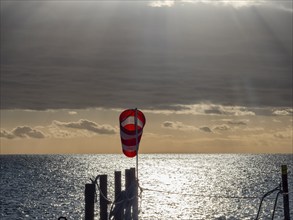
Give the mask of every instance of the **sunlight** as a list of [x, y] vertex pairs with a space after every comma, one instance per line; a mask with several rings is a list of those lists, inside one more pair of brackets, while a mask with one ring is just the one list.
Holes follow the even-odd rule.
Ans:
[[231, 6], [235, 8], [249, 7], [251, 6], [260, 5], [264, 3], [264, 1], [260, 0], [251, 0], [237, 1], [231, 0], [215, 1], [211, 1], [203, 0], [200, 2], [208, 3], [216, 5], [226, 5]]
[[154, 1], [150, 2], [149, 6], [154, 7], [172, 7], [174, 5], [175, 1], [165, 0], [163, 1]]
[[215, 1], [207, 0], [180, 0], [176, 1], [164, 0], [162, 1], [154, 1], [150, 2], [149, 6], [154, 7], [172, 7], [176, 4], [178, 3], [181, 4], [188, 3], [192, 3], [194, 4], [199, 3], [215, 5], [231, 6], [235, 8], [239, 8], [252, 6], [259, 5], [263, 4], [265, 2], [262, 0], [238, 0], [240, 1], [230, 0]]

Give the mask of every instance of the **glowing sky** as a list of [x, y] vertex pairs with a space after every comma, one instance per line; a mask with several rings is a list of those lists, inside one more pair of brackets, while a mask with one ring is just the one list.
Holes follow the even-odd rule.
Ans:
[[141, 152], [154, 152], [261, 153], [293, 153], [292, 132], [292, 1], [203, 1], [196, 1], [1, 1], [1, 153], [119, 153], [121, 149], [119, 136], [118, 119], [120, 112], [125, 108], [139, 108], [145, 113], [147, 121], [140, 147]]

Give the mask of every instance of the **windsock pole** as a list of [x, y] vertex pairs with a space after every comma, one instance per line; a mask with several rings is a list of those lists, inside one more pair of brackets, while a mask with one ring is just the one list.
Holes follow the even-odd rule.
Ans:
[[137, 120], [137, 114], [138, 116], [137, 112], [137, 108], [135, 108], [135, 123], [136, 139], [136, 177], [138, 181], [138, 135]]

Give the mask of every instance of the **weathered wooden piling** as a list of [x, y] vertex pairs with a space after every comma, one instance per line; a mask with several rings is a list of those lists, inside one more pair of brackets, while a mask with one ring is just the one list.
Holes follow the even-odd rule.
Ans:
[[128, 201], [126, 202], [126, 206], [124, 211], [124, 215], [125, 219], [131, 219], [131, 208], [130, 201], [128, 200], [131, 195], [127, 189], [129, 189], [129, 188], [131, 184], [131, 176], [130, 169], [126, 169], [125, 172], [125, 186], [126, 198]]
[[99, 179], [100, 181], [100, 193], [99, 197], [100, 203], [100, 220], [107, 220], [108, 218], [108, 213], [107, 206], [108, 208], [107, 191], [107, 175], [100, 175]]
[[290, 220], [289, 202], [288, 183], [288, 178], [287, 169], [287, 165], [282, 165], [282, 190], [283, 196], [284, 212], [284, 219], [286, 220]]
[[95, 194], [95, 184], [91, 183], [92, 184], [86, 184], [85, 187], [85, 220], [94, 220], [94, 212]]
[[[117, 199], [122, 199], [121, 196], [121, 171], [115, 171], [114, 175], [115, 177], [115, 199], [116, 203], [121, 201]], [[123, 218], [123, 209], [119, 209], [115, 214], [114, 218], [116, 219], [114, 220], [122, 220]]]
[[96, 197], [96, 183], [99, 188], [99, 194], [100, 220], [108, 220], [108, 216], [114, 214], [114, 220], [138, 220], [138, 184], [135, 171], [135, 168], [125, 169], [125, 189], [126, 190], [122, 191], [121, 177], [121, 171], [115, 171], [114, 175], [115, 177], [115, 198], [114, 200], [115, 202], [111, 208], [115, 207], [113, 212], [112, 208], [109, 214], [108, 212], [108, 206], [109, 202], [108, 198], [107, 181], [107, 175], [99, 175], [99, 184], [96, 182], [98, 178], [90, 184], [85, 184], [85, 220], [94, 220], [94, 208]]
[[138, 220], [138, 183], [136, 177], [135, 168], [131, 168], [130, 170], [131, 176], [131, 184], [133, 184], [134, 185], [133, 190], [132, 196], [134, 197], [133, 200], [132, 215], [132, 219], [134, 220]]

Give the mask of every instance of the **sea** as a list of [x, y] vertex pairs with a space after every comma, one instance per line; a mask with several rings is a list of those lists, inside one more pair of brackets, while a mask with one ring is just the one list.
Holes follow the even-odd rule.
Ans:
[[[260, 219], [271, 219], [274, 211], [274, 219], [284, 219], [283, 193], [279, 193], [278, 187], [282, 180], [281, 175], [281, 165], [287, 165], [288, 171], [290, 215], [293, 219], [293, 154], [159, 154], [140, 154], [138, 158], [138, 174], [139, 184], [142, 190], [139, 200], [139, 219], [152, 220], [163, 219], [236, 220], [255, 219], [259, 210], [259, 220]], [[124, 186], [125, 170], [136, 166], [136, 158], [128, 158], [121, 154], [94, 154], [86, 155], [0, 155], [1, 178], [0, 183], [0, 220], [35, 219], [56, 220], [62, 216], [70, 220], [84, 219], [85, 213], [85, 184], [90, 183], [99, 175], [108, 174], [108, 199], [114, 201], [114, 171], [121, 171]], [[260, 212], [259, 208], [261, 199], [265, 194], [273, 189], [277, 189], [264, 199]], [[95, 219], [99, 219], [99, 198], [95, 206]]]

